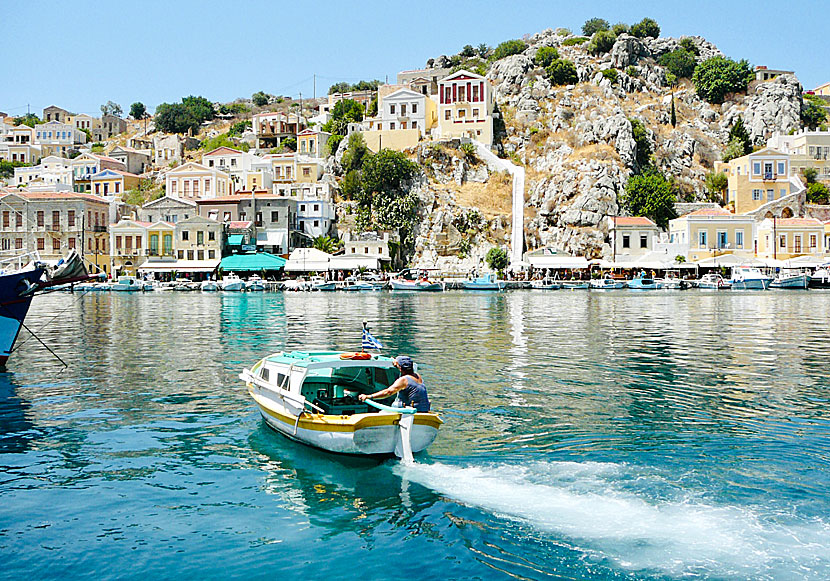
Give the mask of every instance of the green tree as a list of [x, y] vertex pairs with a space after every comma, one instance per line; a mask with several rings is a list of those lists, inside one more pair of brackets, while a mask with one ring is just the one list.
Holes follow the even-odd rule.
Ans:
[[588, 48], [591, 53], [597, 55], [607, 53], [612, 49], [616, 40], [616, 35], [609, 30], [603, 30], [595, 33]]
[[353, 170], [360, 170], [367, 159], [372, 155], [370, 150], [366, 145], [364, 138], [360, 132], [353, 132], [348, 138], [347, 148], [343, 155], [341, 163], [343, 170], [347, 173]]
[[737, 138], [734, 138], [729, 141], [722, 154], [722, 161], [727, 162], [745, 155], [745, 143]]
[[719, 202], [725, 198], [725, 194], [728, 187], [728, 178], [725, 172], [719, 171], [711, 171], [705, 175], [704, 183], [710, 200]]
[[604, 78], [608, 79], [612, 84], [616, 82], [618, 78], [618, 73], [617, 69], [611, 68], [607, 69], [603, 69], [601, 72]]
[[107, 101], [107, 103], [101, 106], [100, 109], [103, 115], [111, 115], [119, 117], [124, 113], [120, 105], [112, 101]]
[[627, 24], [621, 22], [614, 25], [610, 30], [617, 36], [622, 34], [626, 34], [630, 32], [630, 28], [628, 24]]
[[200, 149], [207, 151], [211, 151], [220, 147], [226, 147], [247, 152], [250, 148], [249, 144], [242, 142], [237, 142], [232, 139], [230, 133], [225, 133], [209, 139], [204, 140], [200, 145]]
[[685, 50], [698, 57], [700, 53], [698, 46], [691, 37], [685, 37], [679, 41], [680, 48]]
[[25, 125], [34, 128], [35, 125], [43, 122], [35, 114], [29, 113], [27, 115], [14, 118], [14, 126]]
[[468, 44], [463, 47], [459, 54], [463, 57], [468, 58], [475, 56], [476, 52], [473, 46]]
[[676, 200], [672, 185], [659, 171], [653, 169], [642, 174], [631, 176], [626, 184], [625, 191], [622, 197], [622, 204], [632, 216], [644, 216], [650, 218], [660, 227], [665, 229], [669, 221], [677, 216], [673, 207]]
[[383, 148], [376, 154], [365, 160], [361, 174], [363, 188], [358, 197], [359, 219], [363, 224], [383, 229], [398, 229], [402, 241], [409, 241], [417, 216], [418, 196], [404, 186], [418, 173], [418, 166], [407, 158], [403, 153]]
[[547, 77], [554, 85], [561, 85], [576, 84], [578, 80], [577, 72], [573, 62], [565, 59], [558, 59], [551, 62], [551, 64], [545, 69]]
[[335, 104], [331, 111], [332, 119], [339, 120], [343, 120], [347, 122], [359, 122], [363, 120], [364, 112], [363, 106], [358, 102], [351, 99], [342, 99]]
[[353, 169], [346, 173], [339, 185], [341, 194], [345, 200], [357, 199], [362, 195], [363, 188], [359, 170]]
[[268, 104], [269, 98], [267, 94], [262, 91], [258, 91], [252, 95], [252, 101], [254, 105], [258, 107], [262, 107]]
[[805, 95], [801, 113], [801, 120], [804, 125], [814, 130], [823, 124], [827, 119], [826, 103], [819, 98], [812, 95]]
[[559, 59], [559, 55], [558, 51], [555, 47], [543, 46], [538, 49], [534, 58], [534, 63], [538, 66], [544, 68], [550, 65], [552, 61]]
[[818, 171], [814, 168], [810, 167], [806, 167], [802, 172], [807, 184], [815, 183], [818, 176]]
[[283, 150], [287, 150], [290, 151], [295, 152], [297, 148], [297, 141], [295, 137], [288, 137], [281, 140], [280, 144]]
[[487, 252], [485, 259], [486, 263], [491, 270], [498, 271], [500, 277], [503, 273], [504, 269], [508, 267], [509, 261], [508, 254], [503, 248], [493, 247]]
[[650, 18], [644, 18], [643, 20], [631, 27], [630, 32], [633, 36], [640, 38], [645, 38], [649, 37], [654, 38], [658, 38], [660, 34], [660, 28], [657, 22]]
[[232, 137], [242, 135], [246, 131], [252, 128], [252, 121], [248, 120], [244, 120], [232, 124], [228, 132], [228, 136]]
[[476, 49], [478, 54], [481, 58], [487, 58], [490, 51], [490, 47], [486, 44], [484, 43], [480, 43]]
[[636, 145], [636, 153], [635, 158], [637, 166], [641, 171], [651, 165], [651, 157], [653, 150], [651, 142], [648, 136], [648, 133], [644, 125], [640, 120], [633, 118], [629, 118], [632, 128], [632, 132]]
[[341, 93], [345, 93], [350, 91], [351, 85], [346, 82], [338, 82], [332, 85], [331, 85], [329, 89], [328, 94]]
[[672, 127], [676, 127], [677, 123], [675, 104], [674, 98], [672, 93], [671, 105], [670, 122], [672, 126]]
[[752, 153], [753, 149], [750, 136], [744, 125], [742, 117], [739, 116], [730, 128], [729, 138], [729, 142], [736, 140], [740, 142], [743, 146], [743, 151], [741, 155], [745, 155]]
[[582, 34], [586, 36], [592, 36], [598, 32], [603, 31], [610, 31], [610, 26], [607, 20], [600, 18], [591, 18], [582, 25]]
[[678, 78], [691, 78], [697, 65], [694, 54], [682, 48], [664, 54], [659, 58], [659, 63]]
[[527, 44], [520, 40], [508, 40], [499, 44], [494, 51], [492, 56], [492, 60], [497, 61], [509, 56], [522, 53], [527, 48]]
[[726, 95], [733, 92], [745, 92], [753, 74], [750, 64], [745, 60], [737, 62], [722, 56], [714, 56], [697, 65], [692, 77], [698, 96], [712, 103], [722, 103]]
[[27, 167], [31, 165], [26, 163], [15, 161], [14, 162], [10, 161], [0, 160], [0, 178], [10, 178], [14, 176], [14, 167]]
[[140, 120], [144, 118], [146, 114], [146, 108], [144, 104], [140, 102], [136, 102], [131, 105], [130, 110], [130, 116], [135, 120]]
[[316, 237], [313, 241], [313, 248], [320, 250], [329, 254], [333, 254], [337, 249], [337, 245], [336, 241], [328, 236], [320, 236]]
[[186, 133], [190, 130], [195, 130], [199, 128], [200, 123], [192, 114], [189, 109], [182, 104], [177, 103], [171, 104], [163, 103], [157, 106], [154, 118], [156, 129], [163, 132], [170, 133]]
[[191, 95], [182, 99], [182, 104], [190, 111], [193, 116], [200, 124], [205, 121], [214, 119], [215, 115], [213, 103], [204, 97]]
[[375, 117], [378, 113], [378, 97], [376, 94], [370, 103], [369, 108], [367, 114], [368, 117]]
[[822, 183], [815, 182], [808, 185], [806, 196], [808, 203], [817, 204], [826, 204], [830, 203], [830, 189]]

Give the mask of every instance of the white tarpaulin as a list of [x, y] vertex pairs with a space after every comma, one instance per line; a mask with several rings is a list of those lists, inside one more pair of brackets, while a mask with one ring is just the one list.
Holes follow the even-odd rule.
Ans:
[[147, 262], [137, 268], [139, 272], [211, 272], [215, 270], [220, 264], [220, 259], [213, 260], [183, 260], [159, 262]]
[[738, 266], [767, 266], [764, 261], [753, 257], [745, 256], [737, 256], [733, 254], [725, 254], [718, 256], [712, 257], [698, 261], [697, 265], [701, 267], [716, 267], [723, 266], [727, 267]]
[[287, 272], [323, 272], [331, 269], [330, 263], [331, 255], [314, 248], [297, 248], [292, 251], [286, 264], [284, 270]]
[[368, 269], [375, 270], [379, 268], [379, 261], [378, 257], [356, 254], [343, 254], [345, 255], [331, 256], [329, 269], [334, 270], [356, 270], [362, 267]]
[[581, 269], [590, 267], [587, 259], [583, 257], [570, 256], [566, 255], [546, 255], [538, 256], [526, 255], [526, 262], [530, 264], [533, 268], [542, 269]]
[[277, 231], [263, 231], [257, 232], [256, 241], [257, 246], [272, 246], [279, 247], [282, 249], [286, 248], [287, 231], [282, 230]]

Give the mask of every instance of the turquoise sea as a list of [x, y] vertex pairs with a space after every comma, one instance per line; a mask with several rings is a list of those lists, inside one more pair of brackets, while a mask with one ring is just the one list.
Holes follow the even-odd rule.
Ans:
[[[506, 293], [234, 294], [180, 293], [53, 295], [37, 298], [26, 323], [70, 365], [65, 369], [25, 331], [0, 385], [0, 579], [629, 579], [829, 579], [830, 571], [830, 292], [551, 292], [515, 291]], [[445, 423], [434, 445], [411, 466], [333, 456], [295, 444], [265, 426], [237, 375], [270, 351], [304, 348], [357, 350], [364, 318], [390, 354], [409, 353], [418, 363]]]

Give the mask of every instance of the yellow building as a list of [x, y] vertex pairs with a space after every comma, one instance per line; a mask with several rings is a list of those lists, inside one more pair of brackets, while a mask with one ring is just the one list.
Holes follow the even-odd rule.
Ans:
[[715, 170], [724, 172], [728, 175], [727, 203], [733, 205], [735, 214], [742, 214], [754, 211], [766, 203], [777, 200], [797, 191], [795, 185], [790, 182], [789, 156], [785, 153], [769, 148], [765, 148], [758, 151], [727, 162], [716, 162]]
[[94, 195], [100, 196], [121, 198], [126, 191], [138, 188], [140, 181], [140, 177], [134, 174], [123, 171], [111, 169], [105, 169], [89, 177], [90, 188]]
[[777, 133], [768, 141], [768, 146], [790, 155], [790, 176], [796, 176], [802, 175], [805, 169], [810, 168], [816, 170], [818, 179], [830, 180], [830, 131], [811, 131], [807, 129], [791, 135], [781, 135]]
[[825, 96], [830, 96], [830, 82], [821, 85], [813, 90], [812, 92], [814, 95]]
[[284, 153], [280, 154], [271, 154], [265, 157], [271, 161], [271, 165], [274, 183], [292, 183], [295, 179], [297, 175], [296, 168], [296, 155], [291, 153]]
[[317, 158], [325, 157], [325, 149], [331, 134], [326, 132], [313, 129], [306, 129], [297, 134], [297, 152], [302, 155], [306, 155]]
[[147, 228], [150, 224], [127, 218], [123, 218], [116, 224], [111, 225], [109, 234], [112, 253], [112, 271], [114, 277], [117, 273], [123, 275], [136, 275], [138, 269], [147, 258], [146, 244], [147, 240]]
[[174, 248], [174, 240], [175, 228], [173, 224], [163, 221], [158, 221], [147, 226], [147, 238], [148, 242], [147, 253], [149, 259], [170, 258], [172, 259], [175, 255]]
[[822, 256], [823, 252], [823, 240], [825, 232], [825, 225], [819, 220], [812, 218], [788, 218], [774, 219], [766, 219], [758, 225], [757, 234], [758, 256], [765, 258], [772, 258], [784, 260], [804, 255]]
[[468, 137], [488, 146], [492, 145], [493, 133], [493, 103], [490, 82], [483, 76], [464, 70], [460, 70], [439, 81], [438, 125], [441, 138], [453, 138]]
[[323, 173], [323, 166], [320, 160], [298, 156], [296, 164], [297, 168], [297, 173], [295, 183], [313, 183], [319, 180]]
[[188, 162], [167, 172], [165, 179], [166, 195], [175, 198], [189, 199], [212, 198], [230, 194], [230, 175], [216, 168], [211, 168], [195, 162]]
[[703, 208], [670, 221], [669, 226], [670, 241], [674, 244], [688, 245], [688, 258], [691, 262], [725, 254], [732, 254], [748, 256], [754, 254], [754, 245], [756, 221], [750, 216], [735, 215], [722, 208]]

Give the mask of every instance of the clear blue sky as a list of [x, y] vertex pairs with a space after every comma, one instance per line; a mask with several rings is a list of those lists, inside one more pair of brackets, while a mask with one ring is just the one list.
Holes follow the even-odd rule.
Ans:
[[78, 113], [98, 114], [100, 104], [113, 99], [127, 112], [132, 101], [141, 101], [152, 110], [160, 102], [173, 102], [191, 93], [224, 102], [262, 90], [275, 94], [312, 96], [312, 74], [317, 74], [316, 94], [322, 96], [333, 82], [377, 78], [394, 82], [396, 71], [422, 67], [428, 58], [458, 52], [463, 45], [494, 44], [548, 28], [567, 27], [577, 32], [586, 19], [596, 16], [615, 22], [635, 22], [647, 15], [658, 20], [664, 36], [703, 35], [733, 59], [746, 58], [753, 64], [795, 70], [806, 90], [830, 80], [827, 63], [830, 4], [827, 0], [703, 0], [699, 1], [549, 0], [480, 1], [460, 0], [397, 2], [327, 0], [286, 2], [281, 0], [215, 2], [184, 0], [117, 2], [0, 0], [0, 19], [5, 33], [3, 55], [4, 72], [0, 87], [0, 111], [14, 115], [25, 114], [27, 104], [37, 113], [52, 103]]

